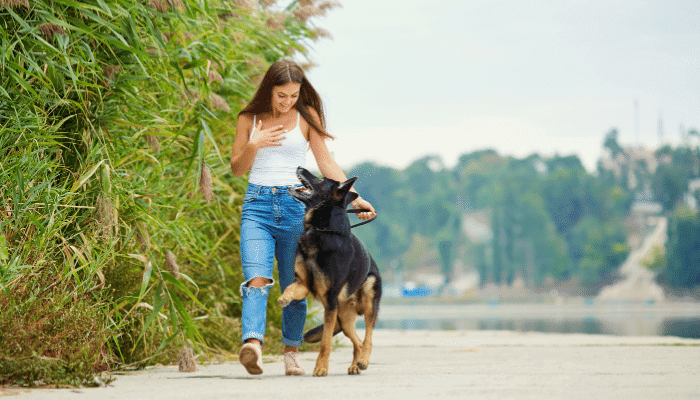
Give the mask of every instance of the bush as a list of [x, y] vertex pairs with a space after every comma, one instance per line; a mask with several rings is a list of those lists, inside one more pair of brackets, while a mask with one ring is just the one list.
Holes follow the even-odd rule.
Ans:
[[93, 378], [95, 374], [107, 369], [111, 356], [106, 343], [112, 332], [106, 313], [107, 308], [99, 298], [99, 292], [77, 292], [72, 282], [63, 280], [45, 268], [22, 275], [12, 286], [12, 291], [6, 290], [0, 292], [0, 336], [3, 340], [0, 356], [0, 384], [14, 383], [25, 386], [37, 384], [95, 385], [100, 383]]
[[[242, 279], [238, 250], [240, 211], [247, 180], [231, 176], [227, 156], [235, 136], [236, 115], [255, 90], [257, 81], [272, 61], [305, 53], [310, 42], [322, 34], [308, 18], [323, 14], [331, 4], [301, 7], [296, 1], [283, 8], [264, 2], [217, 0], [39, 0], [31, 2], [0, 0], [0, 125], [0, 288], [3, 292], [0, 327], [21, 348], [3, 343], [0, 354], [5, 371], [24, 371], [17, 375], [3, 375], [4, 382], [27, 384], [37, 381], [89, 384], [88, 375], [112, 367], [168, 361], [183, 342], [208, 353], [237, 351], [231, 337], [240, 313], [239, 283]], [[37, 335], [21, 336], [39, 326]], [[44, 277], [33, 283], [28, 277]], [[95, 327], [84, 325], [93, 318]]]

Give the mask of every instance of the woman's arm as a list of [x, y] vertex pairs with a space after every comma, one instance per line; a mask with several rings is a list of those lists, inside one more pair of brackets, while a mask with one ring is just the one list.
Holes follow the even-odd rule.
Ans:
[[[312, 152], [316, 160], [321, 173], [326, 177], [340, 182], [344, 182], [348, 179], [342, 170], [331, 156], [325, 141], [326, 138], [319, 133], [310, 125], [308, 125], [308, 136]], [[376, 212], [371, 204], [359, 196], [359, 192], [358, 197], [350, 204], [355, 208], [367, 209], [371, 211], [358, 214], [361, 219], [368, 219], [376, 216]], [[317, 122], [320, 126], [320, 119], [314, 109], [310, 108], [311, 116], [317, 119]], [[351, 187], [351, 191], [357, 193], [355, 189]]]
[[265, 129], [262, 129], [262, 120], [257, 120], [256, 132], [253, 139], [248, 139], [252, 130], [253, 119], [249, 114], [239, 115], [237, 124], [236, 135], [231, 157], [231, 168], [233, 173], [237, 176], [241, 176], [249, 171], [257, 153], [258, 149], [268, 146], [281, 146], [280, 141], [284, 139], [285, 132], [281, 125]]

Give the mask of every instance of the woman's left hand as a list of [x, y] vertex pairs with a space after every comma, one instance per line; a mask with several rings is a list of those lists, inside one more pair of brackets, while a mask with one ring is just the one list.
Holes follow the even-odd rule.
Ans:
[[354, 209], [367, 209], [371, 212], [363, 212], [356, 215], [363, 220], [367, 220], [376, 217], [376, 212], [371, 204], [367, 201], [360, 197], [359, 197], [351, 203]]

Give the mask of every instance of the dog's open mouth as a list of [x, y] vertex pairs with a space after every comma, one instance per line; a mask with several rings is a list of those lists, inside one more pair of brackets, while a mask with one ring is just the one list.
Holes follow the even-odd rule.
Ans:
[[300, 187], [293, 189], [298, 193], [306, 195], [310, 195], [312, 192], [313, 191], [309, 188], [305, 186]]
[[294, 193], [300, 197], [309, 198], [313, 193], [313, 189], [311, 185], [308, 181], [306, 177], [300, 172], [302, 171], [297, 171], [297, 177], [302, 185], [302, 186], [294, 189]]

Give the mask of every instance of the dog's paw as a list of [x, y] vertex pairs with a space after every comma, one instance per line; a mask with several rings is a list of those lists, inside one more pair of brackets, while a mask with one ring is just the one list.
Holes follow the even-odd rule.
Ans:
[[357, 375], [361, 373], [361, 368], [355, 363], [348, 368], [348, 374], [351, 375]]
[[357, 367], [361, 370], [366, 370], [368, 368], [368, 364], [370, 363], [366, 362], [358, 361], [356, 364]]
[[282, 296], [278, 298], [278, 302], [279, 306], [283, 308], [287, 306], [291, 303], [292, 300], [293, 299]]
[[328, 372], [328, 368], [326, 367], [320, 367], [318, 366], [314, 369], [313, 376], [318, 377], [327, 376]]

